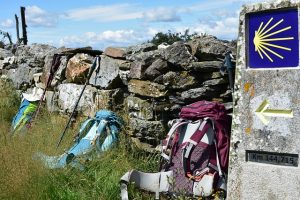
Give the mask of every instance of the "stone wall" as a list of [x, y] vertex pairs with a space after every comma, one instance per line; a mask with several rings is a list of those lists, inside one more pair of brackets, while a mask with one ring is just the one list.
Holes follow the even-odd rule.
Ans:
[[[221, 76], [219, 69], [223, 62], [223, 56], [226, 50], [232, 50], [235, 55], [236, 46], [234, 42], [223, 41], [211, 36], [199, 36], [186, 43], [178, 42], [171, 45], [162, 45], [156, 46], [149, 43], [123, 48], [109, 47], [102, 53], [100, 69], [94, 72], [79, 104], [78, 111], [83, 114], [92, 116], [96, 110], [105, 108], [123, 113], [128, 124], [128, 132], [137, 143], [149, 147], [154, 147], [166, 133], [166, 125], [168, 120], [177, 117], [181, 106], [200, 100], [214, 100], [226, 103], [230, 108], [232, 99], [231, 93], [227, 91], [228, 81], [226, 76]], [[23, 91], [30, 90], [33, 86], [44, 87], [46, 81], [50, 71], [53, 55], [70, 49], [50, 47], [46, 45], [34, 44], [30, 46], [7, 47], [0, 49], [0, 71], [3, 77], [12, 79], [16, 88]], [[48, 109], [52, 112], [70, 113], [85, 82], [88, 70], [93, 61], [95, 54], [101, 54], [100, 50], [96, 52], [85, 48], [85, 52], [78, 49], [73, 50], [73, 54], [62, 56], [61, 63], [50, 88], [47, 89], [46, 102]]]

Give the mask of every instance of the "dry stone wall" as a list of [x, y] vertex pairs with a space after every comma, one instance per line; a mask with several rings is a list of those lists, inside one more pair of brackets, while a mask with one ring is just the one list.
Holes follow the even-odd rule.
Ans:
[[[219, 72], [225, 51], [230, 50], [235, 53], [237, 45], [233, 42], [223, 41], [211, 36], [197, 36], [187, 43], [177, 42], [171, 45], [162, 45], [156, 46], [150, 43], [142, 44], [125, 48], [107, 47], [101, 56], [101, 62], [100, 69], [94, 71], [87, 88], [79, 104], [77, 112], [91, 116], [99, 109], [107, 109], [124, 113], [128, 126], [127, 132], [137, 144], [147, 148], [155, 147], [166, 133], [168, 120], [177, 117], [181, 106], [200, 100], [214, 100], [226, 103], [230, 107], [232, 99], [231, 94], [227, 91], [228, 81], [227, 76], [222, 76]], [[50, 71], [52, 60], [54, 54], [64, 52], [66, 48], [57, 48], [46, 45], [34, 44], [30, 46], [6, 47], [0, 49], [0, 70], [2, 78], [8, 78], [12, 80], [16, 89], [24, 91], [29, 90], [35, 86], [44, 87], [46, 81]], [[73, 54], [61, 56], [61, 63], [50, 88], [47, 89], [46, 104], [51, 112], [69, 113], [73, 108], [85, 81], [88, 70], [95, 56], [87, 51], [83, 52], [75, 49]]]

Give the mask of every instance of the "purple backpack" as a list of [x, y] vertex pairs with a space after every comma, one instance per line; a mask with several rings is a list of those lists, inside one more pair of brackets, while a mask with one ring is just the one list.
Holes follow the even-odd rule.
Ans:
[[[228, 115], [224, 105], [217, 102], [201, 101], [194, 103], [187, 106], [183, 107], [180, 113], [180, 118], [193, 120], [202, 119], [208, 118], [213, 126], [215, 133], [216, 144], [219, 157], [220, 166], [223, 171], [227, 173], [228, 169], [229, 155], [230, 135], [231, 127], [231, 117]], [[194, 136], [199, 137], [199, 134]]]
[[[146, 190], [155, 192], [158, 199], [160, 191], [177, 196], [208, 196], [212, 195], [214, 191], [221, 189], [226, 191], [226, 175], [228, 170], [228, 166], [230, 137], [231, 119], [227, 114], [224, 105], [216, 102], [200, 101], [183, 107], [179, 115], [181, 119], [176, 119], [168, 123], [171, 127], [167, 136], [162, 145], [162, 155], [163, 159], [161, 163], [161, 172], [157, 173], [146, 173], [133, 170], [124, 175], [121, 180], [125, 182], [133, 181], [139, 187]], [[126, 195], [124, 191], [122, 194], [122, 199], [126, 199]]]
[[[210, 180], [210, 186], [212, 190], [219, 189], [227, 190], [224, 185], [226, 181], [224, 177], [228, 170], [230, 135], [231, 122], [230, 118], [226, 113], [224, 105], [216, 102], [200, 101], [186, 106], [181, 109], [180, 115], [180, 119], [175, 121], [167, 137], [163, 143], [163, 150], [162, 155], [165, 159], [166, 162], [162, 165], [161, 170], [166, 171], [173, 170], [173, 184], [170, 189], [172, 193], [187, 195], [195, 195], [195, 183], [199, 183], [207, 175]], [[204, 191], [200, 193], [207, 197], [211, 192]]]

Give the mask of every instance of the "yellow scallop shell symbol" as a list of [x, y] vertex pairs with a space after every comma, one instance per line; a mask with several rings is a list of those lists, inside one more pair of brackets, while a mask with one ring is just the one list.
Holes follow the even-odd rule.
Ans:
[[272, 54], [282, 59], [284, 58], [283, 56], [276, 52], [276, 49], [282, 49], [287, 51], [291, 51], [291, 48], [273, 44], [271, 42], [275, 41], [292, 40], [295, 38], [293, 37], [280, 37], [282, 38], [271, 37], [277, 34], [288, 30], [291, 29], [291, 26], [286, 27], [272, 32], [270, 32], [285, 20], [282, 19], [280, 20], [272, 26], [270, 28], [269, 25], [273, 20], [273, 16], [265, 25], [262, 21], [259, 27], [255, 32], [255, 36], [254, 37], [253, 42], [255, 46], [255, 51], [257, 51], [262, 59], [263, 59], [265, 55], [272, 63], [274, 61], [273, 60], [270, 55]]

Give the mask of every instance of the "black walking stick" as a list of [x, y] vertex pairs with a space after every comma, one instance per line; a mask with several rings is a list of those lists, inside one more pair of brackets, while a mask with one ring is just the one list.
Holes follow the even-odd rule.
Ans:
[[82, 95], [83, 95], [83, 93], [86, 87], [93, 72], [100, 64], [100, 57], [98, 56], [97, 55], [94, 61], [94, 62], [89, 70], [87, 78], [83, 88], [75, 105], [71, 114], [69, 118], [69, 120], [63, 132], [60, 137], [60, 139], [57, 145], [57, 149], [58, 148], [64, 136], [66, 131], [70, 124], [72, 118], [78, 105]]
[[32, 117], [29, 121], [26, 127], [29, 128], [31, 127], [32, 123], [33, 122], [34, 122], [40, 110], [42, 102], [44, 101], [44, 98], [47, 90], [51, 85], [52, 79], [53, 81], [54, 76], [58, 69], [60, 65], [61, 61], [61, 55], [59, 54], [54, 54], [52, 61], [51, 67], [50, 69], [50, 73], [47, 80], [45, 87], [45, 89], [44, 89], [38, 105], [36, 110]]

